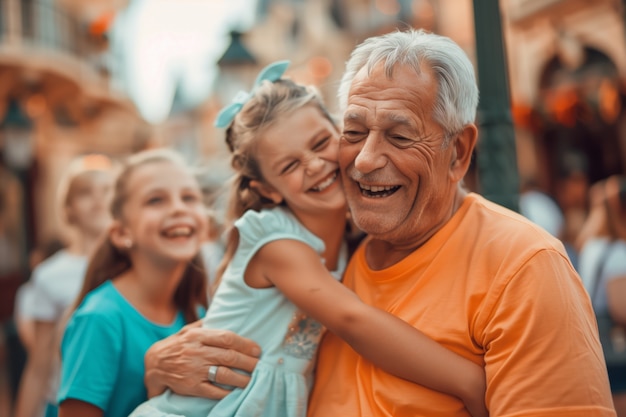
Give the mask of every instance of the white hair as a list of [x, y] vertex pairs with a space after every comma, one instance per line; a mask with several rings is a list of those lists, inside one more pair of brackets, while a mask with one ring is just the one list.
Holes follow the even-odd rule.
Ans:
[[410, 30], [403, 32], [399, 31], [369, 38], [355, 48], [347, 62], [346, 69], [341, 81], [338, 94], [340, 109], [345, 112], [348, 100], [348, 95], [353, 79], [362, 68], [366, 67], [369, 74], [378, 63], [383, 62], [385, 73], [391, 79], [394, 67], [398, 65], [407, 65], [412, 67], [418, 75], [422, 72], [422, 64], [428, 65], [433, 71], [438, 83], [438, 92], [433, 111], [433, 119], [450, 135], [460, 132], [464, 126], [475, 121], [479, 95], [473, 65], [464, 51], [450, 38], [420, 30]]

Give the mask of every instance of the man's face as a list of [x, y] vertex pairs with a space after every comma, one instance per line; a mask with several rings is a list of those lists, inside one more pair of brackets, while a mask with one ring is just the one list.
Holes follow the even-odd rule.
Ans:
[[348, 203], [356, 225], [375, 238], [387, 241], [395, 245], [412, 247], [423, 243], [450, 218], [453, 211], [456, 183], [450, 176], [450, 167], [454, 158], [454, 146], [443, 147], [445, 136], [444, 129], [432, 120], [432, 110], [437, 94], [436, 82], [430, 69], [424, 68], [420, 76], [409, 66], [397, 66], [391, 79], [387, 78], [381, 65], [377, 65], [369, 76], [364, 68], [357, 74], [350, 89], [340, 144], [339, 161]]

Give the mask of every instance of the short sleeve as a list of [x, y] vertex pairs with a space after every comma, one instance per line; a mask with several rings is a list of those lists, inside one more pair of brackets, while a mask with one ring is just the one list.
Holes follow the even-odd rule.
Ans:
[[58, 399], [59, 404], [66, 399], [75, 399], [92, 404], [104, 410], [111, 400], [112, 393], [116, 383], [119, 370], [121, 354], [121, 325], [115, 321], [115, 317], [105, 316], [96, 312], [90, 313], [82, 313], [78, 312], [73, 315], [68, 324], [63, 337], [61, 347], [61, 378]]
[[26, 315], [36, 320], [45, 321], [57, 321], [60, 314], [56, 303], [52, 296], [53, 292], [49, 289], [47, 284], [44, 270], [37, 268], [33, 271], [32, 281], [33, 285], [29, 304], [25, 306], [26, 310], [24, 311]]
[[28, 281], [20, 286], [17, 291], [15, 297], [14, 316], [16, 320], [20, 319], [31, 320], [32, 316], [31, 312], [33, 303], [33, 287], [32, 282]]
[[268, 210], [263, 210], [259, 212], [249, 210], [239, 219], [235, 223], [240, 235], [240, 245], [258, 249], [273, 240], [286, 239], [291, 239], [301, 241], [312, 247], [318, 254], [322, 254], [324, 250], [324, 245], [323, 241], [302, 226], [287, 209], [278, 207]]
[[606, 278], [606, 281], [610, 281], [615, 279], [626, 278], [626, 243], [622, 242], [614, 242], [609, 249], [611, 252], [606, 261], [603, 274]]
[[[602, 396], [609, 391], [601, 348], [597, 338], [594, 316], [590, 301], [576, 273], [563, 256], [555, 251], [545, 250], [539, 252], [525, 262], [515, 274], [506, 281], [493, 310], [484, 313], [489, 317], [482, 336], [478, 336], [479, 343], [485, 347], [485, 368], [487, 380], [487, 404], [492, 415], [509, 415], [540, 416], [552, 414], [567, 407], [583, 406], [585, 400], [589, 398], [589, 387], [598, 387], [594, 395]], [[525, 412], [530, 403], [536, 411], [532, 413]], [[576, 361], [564, 361], [563, 358], [576, 358]], [[602, 397], [600, 403], [611, 400]]]

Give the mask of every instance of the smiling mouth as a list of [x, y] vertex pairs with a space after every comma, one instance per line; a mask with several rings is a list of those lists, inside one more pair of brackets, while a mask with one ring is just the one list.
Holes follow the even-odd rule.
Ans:
[[175, 226], [177, 227], [173, 227], [166, 230], [162, 233], [165, 237], [170, 238], [189, 237], [194, 233], [193, 229], [189, 226]]
[[330, 174], [327, 178], [322, 181], [315, 186], [310, 189], [310, 191], [319, 192], [323, 191], [327, 188], [332, 184], [334, 183], [338, 176], [338, 171], [334, 171], [334, 172]]
[[366, 197], [377, 198], [383, 198], [391, 195], [395, 193], [401, 186], [379, 186], [371, 185], [373, 186], [357, 183], [362, 195]]

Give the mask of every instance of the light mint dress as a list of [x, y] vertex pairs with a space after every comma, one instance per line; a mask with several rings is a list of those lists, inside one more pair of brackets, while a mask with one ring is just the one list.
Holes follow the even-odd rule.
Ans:
[[[205, 327], [231, 330], [240, 335], [254, 340], [261, 346], [262, 354], [249, 383], [245, 389], [235, 389], [220, 402], [203, 398], [181, 396], [169, 391], [142, 404], [132, 413], [131, 417], [171, 417], [176, 416], [199, 417], [213, 416], [226, 417], [234, 416], [247, 417], [305, 417], [318, 345], [324, 330], [321, 324], [302, 313], [275, 287], [260, 289], [251, 288], [244, 281], [243, 277], [247, 266], [254, 254], [267, 243], [282, 239], [301, 241], [309, 245], [318, 253], [323, 253], [324, 243], [300, 224], [287, 209], [279, 207], [259, 212], [250, 210], [234, 223], [240, 234], [239, 246], [222, 280], [203, 322]], [[331, 273], [336, 279], [340, 280], [347, 261], [347, 249], [344, 244], [340, 255], [337, 270]]]

